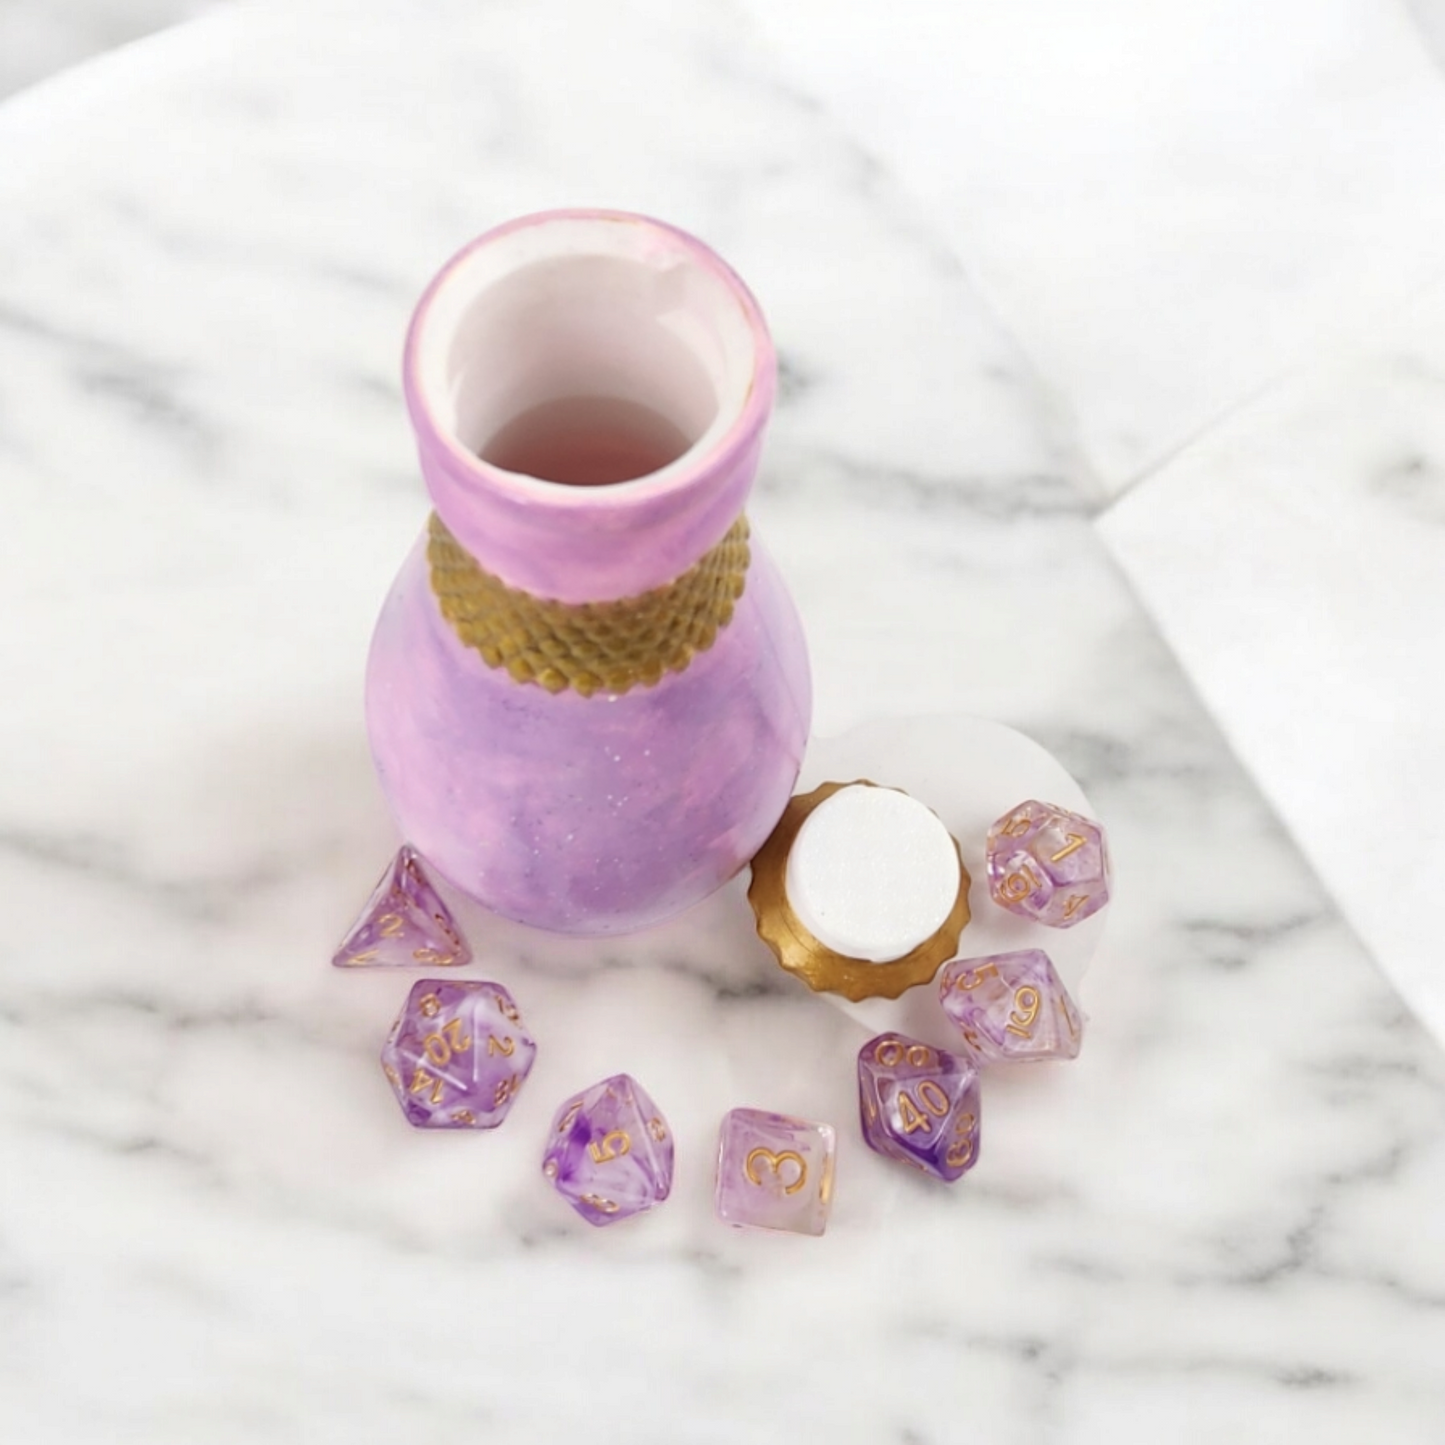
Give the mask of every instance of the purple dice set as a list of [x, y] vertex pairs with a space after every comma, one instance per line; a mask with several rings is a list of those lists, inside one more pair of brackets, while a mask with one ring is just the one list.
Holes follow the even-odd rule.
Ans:
[[[1037, 948], [950, 961], [938, 977], [941, 1008], [960, 1035], [958, 1054], [891, 1031], [868, 1040], [857, 1056], [861, 1136], [873, 1151], [943, 1182], [955, 1182], [978, 1162], [980, 1147], [980, 1070], [995, 1064], [1076, 1058], [1085, 1022], [1046, 952]], [[504, 1122], [532, 1067], [538, 1049], [509, 990], [496, 982], [429, 978], [415, 983], [381, 1053], [382, 1067], [407, 1121], [417, 1128], [487, 1130]], [[542, 1155], [542, 1174], [584, 1220], [601, 1227], [651, 1210], [670, 1196], [675, 1142], [664, 1114], [636, 1079], [619, 1073], [571, 1096], [555, 1111]], [[715, 1202], [717, 1217], [729, 1225], [816, 1235], [824, 1233], [833, 1196], [836, 1135], [831, 1125], [751, 1108], [736, 1108], [724, 1116], [719, 1133]], [[1030, 800], [997, 821], [988, 833], [986, 861], [990, 896], [1001, 908], [1055, 928], [1069, 928], [1106, 906], [1110, 869], [1102, 828], [1078, 814]], [[336, 966], [462, 966], [472, 955], [415, 851], [403, 847], [332, 960]]]

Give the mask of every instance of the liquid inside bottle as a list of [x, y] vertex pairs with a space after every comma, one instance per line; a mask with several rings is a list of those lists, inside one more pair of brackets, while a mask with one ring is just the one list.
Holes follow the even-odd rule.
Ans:
[[673, 462], [690, 448], [692, 441], [673, 421], [645, 404], [617, 397], [577, 396], [551, 399], [524, 411], [501, 427], [480, 450], [481, 459], [501, 468], [547, 481], [580, 486], [606, 485], [646, 476]]

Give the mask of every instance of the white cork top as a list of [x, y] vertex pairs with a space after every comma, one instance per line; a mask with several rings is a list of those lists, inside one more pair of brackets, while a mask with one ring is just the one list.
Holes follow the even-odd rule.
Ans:
[[960, 883], [960, 864], [953, 840], [939, 818], [923, 804], [898, 790], [857, 784], [841, 789], [818, 806], [804, 822], [789, 852], [786, 875], [787, 898], [800, 923], [822, 943], [844, 956], [880, 963], [902, 957], [938, 931], [954, 907]]

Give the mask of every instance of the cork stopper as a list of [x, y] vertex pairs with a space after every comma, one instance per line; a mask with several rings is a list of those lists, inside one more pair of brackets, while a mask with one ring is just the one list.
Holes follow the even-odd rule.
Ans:
[[834, 793], [806, 818], [788, 854], [785, 889], [794, 913], [809, 932], [834, 952], [875, 963], [896, 961], [926, 941], [948, 918], [958, 895], [961, 865], [953, 840], [937, 815], [920, 802], [899, 790], [855, 784]]
[[755, 858], [749, 896], [760, 933], [784, 967], [818, 990], [837, 992], [854, 1001], [877, 996], [896, 998], [906, 989], [931, 980], [941, 963], [955, 955], [959, 936], [969, 917], [967, 897], [970, 881], [955, 840], [932, 810], [902, 791], [861, 781], [827, 784], [791, 800], [776, 829]]

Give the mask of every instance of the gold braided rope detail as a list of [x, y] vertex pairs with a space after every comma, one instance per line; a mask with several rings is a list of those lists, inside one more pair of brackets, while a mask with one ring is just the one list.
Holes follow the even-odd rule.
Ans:
[[666, 586], [620, 600], [575, 605], [541, 598], [511, 587], [482, 568], [434, 513], [430, 519], [428, 553], [431, 583], [442, 613], [463, 643], [477, 651], [489, 668], [503, 668], [519, 683], [536, 683], [554, 694], [571, 688], [583, 696], [625, 693], [636, 685], [654, 686], [666, 672], [682, 672], [696, 654], [709, 649], [732, 618], [736, 601], [744, 592], [750, 557], [747, 518], [740, 516], [723, 539], [686, 572]]

